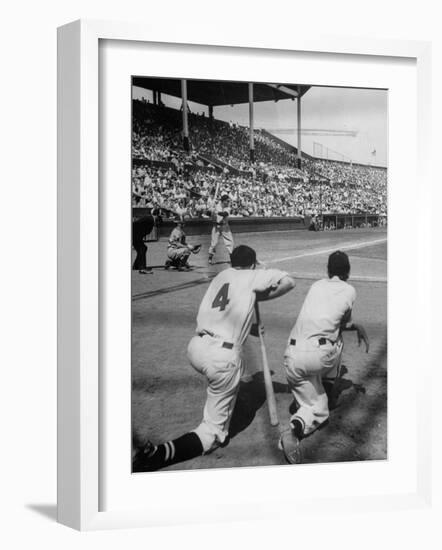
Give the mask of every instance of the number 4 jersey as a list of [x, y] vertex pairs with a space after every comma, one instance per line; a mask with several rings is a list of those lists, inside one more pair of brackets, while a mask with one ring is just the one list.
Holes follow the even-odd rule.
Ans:
[[250, 330], [256, 297], [255, 292], [263, 292], [267, 290], [274, 289], [287, 273], [276, 269], [260, 270], [228, 268], [217, 275], [211, 283], [201, 303], [197, 318], [197, 334], [205, 331], [237, 346], [242, 346]]

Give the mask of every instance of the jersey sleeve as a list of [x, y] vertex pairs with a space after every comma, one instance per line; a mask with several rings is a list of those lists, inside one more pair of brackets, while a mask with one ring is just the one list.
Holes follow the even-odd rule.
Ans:
[[350, 308], [348, 308], [345, 312], [341, 322], [341, 327], [349, 327], [352, 323], [352, 309]]
[[349, 284], [350, 289], [348, 303], [348, 307], [343, 317], [341, 324], [342, 327], [349, 326], [353, 323], [352, 314], [353, 307], [356, 297], [356, 290], [350, 285]]
[[287, 272], [275, 269], [266, 269], [262, 270], [255, 270], [256, 275], [253, 287], [253, 291], [258, 292], [263, 292], [270, 289], [275, 288], [278, 284], [284, 277], [288, 276]]
[[350, 285], [349, 286], [349, 298], [348, 296], [349, 306], [350, 310], [352, 310], [356, 299], [356, 291], [354, 287]]

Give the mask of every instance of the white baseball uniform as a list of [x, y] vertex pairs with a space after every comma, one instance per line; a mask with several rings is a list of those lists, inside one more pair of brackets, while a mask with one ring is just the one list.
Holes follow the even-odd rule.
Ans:
[[205, 375], [208, 381], [207, 396], [201, 424], [194, 430], [200, 439], [205, 453], [209, 452], [224, 442], [228, 434], [229, 424], [235, 403], [243, 368], [242, 361], [242, 346], [248, 335], [251, 327], [257, 290], [262, 292], [275, 287], [288, 273], [274, 269], [262, 270], [228, 268], [217, 275], [211, 283], [201, 303], [198, 313], [196, 335], [191, 340], [188, 347], [188, 357], [193, 367], [200, 373]]
[[167, 253], [168, 258], [173, 262], [185, 263], [191, 252], [186, 244], [186, 236], [183, 230], [179, 227], [175, 227], [172, 231], [169, 237]]
[[343, 341], [341, 335], [341, 328], [351, 322], [351, 314], [356, 295], [355, 289], [348, 283], [335, 276], [328, 279], [323, 279], [314, 283], [309, 290], [295, 324], [290, 334], [288, 345], [285, 352], [284, 361], [288, 383], [299, 408], [291, 419], [299, 419], [304, 429], [304, 434], [309, 435], [329, 417], [328, 400], [322, 382], [322, 377], [335, 375], [340, 365], [343, 346]]
[[[230, 207], [223, 207], [221, 203], [219, 204], [215, 206], [214, 215], [215, 224], [212, 229], [211, 240], [211, 244], [209, 248], [209, 255], [215, 254], [216, 248], [219, 241], [219, 237], [222, 236], [226, 247], [230, 255], [232, 253], [234, 246], [233, 236], [229, 224]], [[227, 213], [227, 216], [221, 216], [219, 212]]]

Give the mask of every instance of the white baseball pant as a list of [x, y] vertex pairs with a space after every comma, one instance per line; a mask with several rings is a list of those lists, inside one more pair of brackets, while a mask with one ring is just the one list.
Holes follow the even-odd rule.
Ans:
[[194, 431], [201, 440], [205, 454], [211, 452], [224, 442], [228, 435], [229, 426], [237, 395], [242, 371], [242, 363], [239, 349], [235, 347], [231, 349], [227, 349], [222, 346], [223, 340], [208, 335], [192, 337], [187, 352], [192, 367], [198, 372], [206, 377], [208, 382], [206, 403], [204, 407], [202, 423]]
[[321, 378], [336, 376], [340, 365], [343, 347], [342, 338], [335, 343], [328, 342], [320, 346], [317, 337], [304, 341], [296, 341], [296, 345], [288, 345], [284, 357], [284, 364], [289, 387], [299, 407], [291, 419], [299, 419], [304, 427], [304, 435], [310, 434], [329, 417], [328, 399]]
[[190, 255], [191, 251], [187, 248], [177, 248], [169, 247], [167, 251], [167, 257], [171, 260], [175, 262], [183, 262], [183, 264]]
[[231, 230], [225, 231], [219, 230], [215, 225], [212, 229], [211, 240], [211, 244], [209, 248], [209, 254], [215, 254], [217, 244], [218, 244], [220, 236], [222, 236], [226, 247], [230, 255], [232, 253], [234, 246], [233, 236]]

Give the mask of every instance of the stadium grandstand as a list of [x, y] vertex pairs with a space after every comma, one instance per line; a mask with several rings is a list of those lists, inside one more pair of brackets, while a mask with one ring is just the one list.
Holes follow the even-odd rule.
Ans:
[[[133, 99], [132, 120], [132, 187], [134, 208], [162, 209], [166, 216], [178, 215], [194, 219], [210, 217], [216, 188], [231, 197], [232, 217], [303, 218], [315, 228], [333, 229], [357, 226], [385, 225], [387, 212], [387, 168], [321, 158], [309, 155], [266, 130], [254, 127], [253, 104], [258, 101], [296, 100], [298, 119], [298, 146], [301, 142], [300, 120], [301, 98], [308, 90], [309, 86], [190, 81], [138, 77], [133, 79], [133, 85], [151, 90], [153, 101]], [[213, 106], [249, 103], [249, 126], [216, 119], [213, 115]], [[162, 101], [162, 93], [181, 99], [180, 109], [167, 107]], [[208, 114], [190, 112], [188, 100], [208, 106]]]

